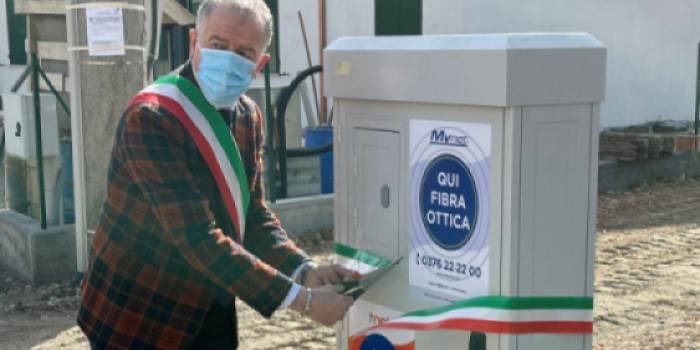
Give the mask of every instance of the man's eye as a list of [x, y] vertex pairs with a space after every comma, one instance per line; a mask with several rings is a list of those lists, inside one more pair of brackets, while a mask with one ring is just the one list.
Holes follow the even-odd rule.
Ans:
[[221, 50], [225, 49], [224, 45], [220, 43], [215, 43], [211, 45], [213, 49]]
[[242, 57], [243, 57], [251, 61], [253, 61], [253, 59], [249, 53], [247, 52], [249, 51], [235, 51], [235, 53]]

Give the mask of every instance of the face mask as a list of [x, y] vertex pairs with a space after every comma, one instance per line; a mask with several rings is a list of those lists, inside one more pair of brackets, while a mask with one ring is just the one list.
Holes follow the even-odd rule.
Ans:
[[253, 71], [256, 65], [245, 58], [230, 51], [200, 48], [200, 58], [199, 71], [195, 73], [199, 85], [204, 95], [211, 104], [218, 109], [231, 107], [235, 102], [251, 84]]

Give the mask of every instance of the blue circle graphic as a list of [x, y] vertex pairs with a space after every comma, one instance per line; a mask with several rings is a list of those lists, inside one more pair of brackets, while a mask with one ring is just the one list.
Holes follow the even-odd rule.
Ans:
[[372, 334], [367, 336], [360, 346], [360, 350], [394, 350], [395, 348], [391, 342], [387, 338], [380, 334]]
[[464, 246], [470, 239], [476, 227], [478, 207], [478, 197], [473, 176], [471, 172], [461, 159], [449, 154], [444, 154], [435, 158], [428, 166], [422, 178], [420, 192], [420, 210], [424, 227], [435, 244], [447, 250], [455, 250]]

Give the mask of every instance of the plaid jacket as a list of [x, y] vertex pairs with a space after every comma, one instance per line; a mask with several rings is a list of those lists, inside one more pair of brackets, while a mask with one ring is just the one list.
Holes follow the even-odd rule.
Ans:
[[[280, 223], [265, 204], [261, 175], [263, 138], [261, 112], [252, 100], [244, 96], [239, 99], [232, 113], [221, 113], [234, 133], [246, 171], [251, 193], [244, 244], [234, 241], [231, 223], [213, 177], [184, 126], [173, 116], [159, 106], [140, 104], [124, 111], [117, 130], [108, 173], [107, 195], [93, 241], [91, 263], [84, 277], [78, 323], [91, 341], [101, 347], [128, 348], [160, 348], [173, 349], [186, 347], [198, 332], [211, 305], [223, 294], [231, 301], [233, 296], [240, 298], [267, 318], [278, 308], [292, 285], [289, 275], [309, 258], [289, 240]], [[191, 68], [186, 64], [177, 72], [193, 81]]]

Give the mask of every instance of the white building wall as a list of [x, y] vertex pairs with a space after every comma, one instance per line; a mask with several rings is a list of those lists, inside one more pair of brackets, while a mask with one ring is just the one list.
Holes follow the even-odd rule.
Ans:
[[[293, 1], [279, 1], [280, 48], [281, 66], [281, 72], [285, 73], [294, 74], [308, 67], [307, 58], [297, 12], [301, 10], [304, 18], [313, 64], [319, 64], [320, 23], [319, 19], [318, 0], [295, 0]], [[374, 35], [374, 0], [326, 0], [327, 32], [327, 44], [341, 36], [356, 35]]]
[[318, 0], [296, 0], [292, 1], [278, 1], [279, 8], [280, 44], [281, 72], [294, 75], [300, 71], [308, 68], [307, 57], [302, 33], [298, 16], [298, 11], [302, 11], [302, 15], [304, 20], [313, 65], [319, 64], [319, 46], [320, 38], [319, 23]]
[[648, 0], [588, 0], [584, 1], [544, 0], [423, 0], [423, 23], [424, 34], [554, 31], [583, 31], [591, 33], [608, 46], [608, 68], [607, 97], [602, 107], [602, 127], [629, 125], [657, 119], [689, 120], [694, 118], [695, 91], [698, 42], [700, 38], [700, 2], [693, 0], [660, 1]]
[[9, 65], [9, 38], [7, 22], [7, 10], [5, 1], [0, 1], [0, 65]]
[[[423, 0], [423, 34], [471, 34], [476, 33], [581, 31], [593, 34], [608, 46], [608, 75], [606, 100], [602, 106], [602, 127], [621, 126], [661, 119], [690, 120], [694, 118], [697, 54], [700, 37], [700, 1], [694, 0], [659, 1], [655, 0], [463, 0]], [[307, 67], [305, 53], [296, 11], [303, 8], [314, 64], [318, 64], [318, 0], [296, 0], [292, 1], [280, 1], [281, 49], [282, 71], [293, 74]], [[327, 43], [343, 35], [374, 35], [374, 0], [327, 0]]]
[[369, 36], [374, 35], [374, 0], [327, 0], [327, 43], [330, 44], [335, 40], [342, 36]]

